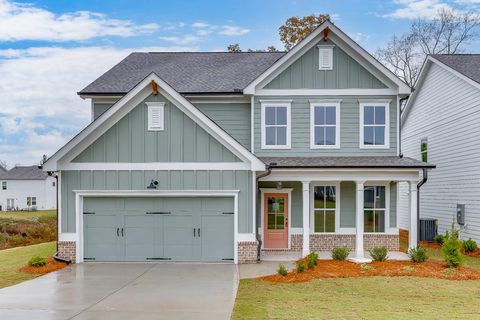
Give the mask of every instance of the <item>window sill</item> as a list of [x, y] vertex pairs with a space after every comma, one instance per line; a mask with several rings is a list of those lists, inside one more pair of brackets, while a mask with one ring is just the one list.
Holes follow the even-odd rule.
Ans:
[[292, 148], [289, 146], [274, 146], [262, 145], [261, 149], [264, 150], [287, 150]]
[[388, 145], [360, 145], [360, 149], [386, 149], [384, 150], [390, 149], [390, 146]]
[[340, 149], [340, 146], [338, 145], [311, 145], [310, 148], [312, 150], [321, 149], [319, 150], [332, 149], [330, 150]]

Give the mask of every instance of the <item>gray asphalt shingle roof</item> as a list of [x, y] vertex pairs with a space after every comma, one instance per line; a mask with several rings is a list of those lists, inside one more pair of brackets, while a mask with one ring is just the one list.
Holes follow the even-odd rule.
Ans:
[[48, 177], [47, 173], [43, 171], [40, 167], [35, 165], [33, 166], [17, 166], [5, 172], [0, 171], [0, 179], [3, 180], [44, 180]]
[[259, 159], [272, 168], [352, 168], [434, 168], [434, 165], [406, 157], [401, 158], [397, 156], [357, 156], [353, 157], [259, 157]]
[[431, 56], [436, 59], [467, 77], [476, 82], [480, 84], [480, 54], [436, 54]]
[[244, 88], [286, 53], [282, 52], [243, 52], [239, 53], [219, 52], [164, 52], [142, 53], [136, 52], [131, 54], [79, 92], [79, 94], [124, 94], [128, 92], [143, 79], [153, 72], [180, 93], [233, 93]]

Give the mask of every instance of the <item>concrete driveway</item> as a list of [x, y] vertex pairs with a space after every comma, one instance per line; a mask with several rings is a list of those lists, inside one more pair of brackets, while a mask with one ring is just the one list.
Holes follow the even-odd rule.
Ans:
[[152, 319], [230, 319], [238, 284], [238, 273], [236, 265], [220, 264], [145, 263], [83, 263], [10, 287], [0, 289], [0, 319], [97, 319], [113, 319], [117, 320]]

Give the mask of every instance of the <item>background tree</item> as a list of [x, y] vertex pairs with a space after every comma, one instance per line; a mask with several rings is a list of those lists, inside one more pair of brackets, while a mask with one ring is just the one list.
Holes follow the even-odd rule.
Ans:
[[0, 160], [0, 173], [2, 169], [7, 170], [7, 165], [6, 161], [2, 160]]
[[234, 43], [236, 44], [231, 44], [227, 46], [228, 53], [229, 52], [240, 52], [242, 51], [238, 43]]
[[290, 50], [292, 47], [305, 38], [314, 30], [320, 25], [327, 20], [330, 20], [330, 15], [326, 14], [321, 14], [317, 15], [313, 14], [308, 16], [300, 17], [291, 17], [287, 19], [284, 25], [279, 28], [280, 39], [283, 43], [286, 50]]
[[480, 24], [480, 14], [471, 12], [460, 12], [444, 8], [439, 11], [436, 17], [432, 20], [417, 20], [413, 22], [409, 31], [401, 36], [394, 35], [384, 48], [379, 49], [376, 53], [376, 57], [387, 67], [411, 87], [413, 87], [418, 76], [426, 55], [431, 54], [452, 54], [464, 52], [467, 44], [478, 37], [478, 28]]

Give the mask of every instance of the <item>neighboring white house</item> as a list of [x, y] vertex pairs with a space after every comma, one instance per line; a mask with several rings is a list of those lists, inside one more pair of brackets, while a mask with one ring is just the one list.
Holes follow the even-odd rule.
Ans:
[[[456, 217], [457, 205], [464, 205], [464, 223], [461, 237], [474, 239], [480, 242], [480, 70], [480, 55], [461, 55], [432, 55], [427, 58], [416, 85], [415, 91], [411, 96], [402, 114], [402, 152], [406, 156], [436, 164], [436, 169], [429, 173], [428, 181], [419, 189], [420, 209], [420, 218], [438, 218], [438, 233], [444, 233], [451, 225], [453, 218], [458, 228]], [[408, 230], [408, 189], [400, 184], [400, 206], [399, 227]]]
[[56, 208], [56, 179], [48, 175], [42, 171], [41, 167], [35, 166], [17, 166], [7, 171], [3, 170], [0, 171], [0, 211], [21, 210], [44, 210]]

